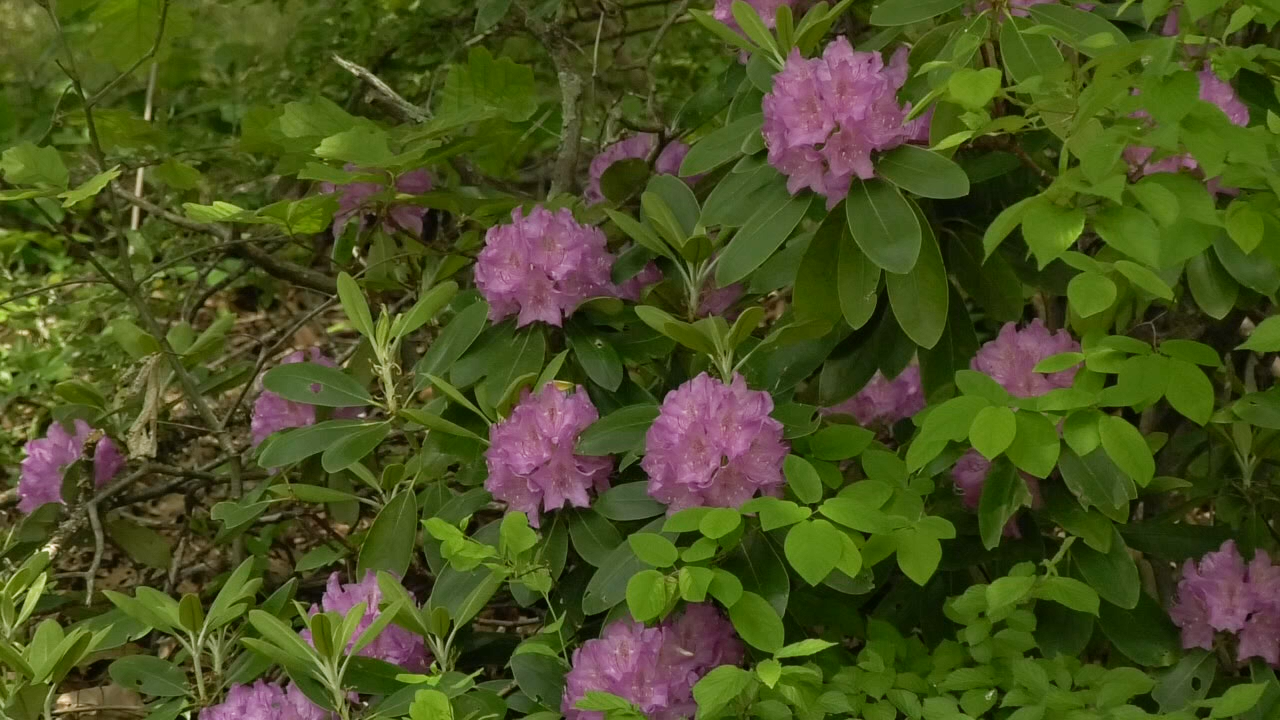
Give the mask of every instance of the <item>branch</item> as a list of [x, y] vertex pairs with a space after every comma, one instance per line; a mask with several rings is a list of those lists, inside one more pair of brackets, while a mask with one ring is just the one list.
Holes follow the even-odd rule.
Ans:
[[156, 35], [151, 48], [128, 68], [102, 88], [84, 101], [86, 108], [91, 108], [99, 102], [106, 94], [140, 67], [144, 63], [156, 55], [162, 42], [166, 27], [169, 8], [169, 0], [163, 0]]
[[335, 53], [330, 56], [340, 66], [366, 83], [388, 102], [402, 119], [416, 123], [422, 123], [428, 120], [430, 116], [428, 112], [407, 100], [369, 70], [357, 64], [343, 58]]
[[[288, 261], [279, 259], [252, 243], [227, 246], [227, 253], [251, 261], [273, 276], [307, 288], [331, 295], [336, 295], [336, 281], [327, 275]], [[226, 243], [232, 242], [232, 231], [219, 225], [195, 221], [167, 210], [116, 186], [112, 186], [112, 193], [152, 215], [181, 228], [210, 235]]]
[[561, 92], [562, 110], [561, 139], [553, 172], [549, 194], [571, 190], [576, 175], [582, 134], [583, 110], [579, 102], [583, 93], [583, 79], [573, 62], [570, 43], [559, 26], [550, 24], [535, 15], [522, 3], [517, 3], [529, 32], [535, 35], [548, 51], [555, 66]]

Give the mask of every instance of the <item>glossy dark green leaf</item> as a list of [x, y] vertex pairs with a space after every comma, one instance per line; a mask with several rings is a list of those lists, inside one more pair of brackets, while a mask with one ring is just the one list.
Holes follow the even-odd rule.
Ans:
[[1118, 531], [1113, 528], [1113, 537], [1109, 551], [1104, 554], [1078, 543], [1071, 548], [1071, 557], [1083, 577], [1107, 603], [1132, 610], [1138, 602], [1141, 588], [1137, 567]]
[[901, 189], [922, 197], [942, 199], [960, 198], [968, 195], [970, 188], [969, 178], [958, 164], [938, 153], [908, 143], [882, 155], [876, 160], [876, 173]]
[[363, 407], [373, 403], [373, 399], [363, 385], [339, 369], [308, 362], [279, 365], [263, 375], [263, 385], [267, 389], [291, 401], [328, 407]]
[[906, 25], [935, 17], [962, 5], [965, 0], [886, 0], [876, 5], [872, 12], [870, 20], [873, 25], [886, 26]]
[[850, 232], [859, 247], [872, 262], [888, 272], [903, 274], [911, 271], [920, 255], [923, 234], [916, 212], [895, 186], [882, 180], [854, 181], [845, 202], [846, 215]]
[[416, 543], [418, 518], [416, 499], [412, 492], [406, 491], [396, 495], [379, 512], [362, 545], [357, 566], [357, 574], [362, 577], [369, 570], [384, 570], [402, 577], [408, 569]]
[[904, 332], [920, 347], [933, 348], [941, 337], [946, 324], [949, 296], [949, 285], [947, 275], [938, 246], [931, 233], [926, 231], [915, 266], [905, 274], [886, 272], [885, 279], [891, 308]]
[[797, 197], [787, 196], [781, 202], [761, 207], [751, 215], [742, 228], [734, 235], [720, 255], [716, 270], [716, 284], [720, 287], [725, 287], [744, 278], [760, 266], [783, 244], [805, 215], [813, 199], [813, 195], [805, 194]]
[[615, 411], [601, 418], [588, 427], [580, 434], [576, 452], [586, 455], [609, 455], [630, 452], [643, 452], [645, 435], [658, 415], [659, 409], [657, 405], [633, 405]]

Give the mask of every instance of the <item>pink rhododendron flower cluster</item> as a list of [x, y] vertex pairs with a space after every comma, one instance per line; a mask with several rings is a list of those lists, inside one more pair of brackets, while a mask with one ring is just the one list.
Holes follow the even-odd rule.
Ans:
[[[776, 27], [776, 18], [778, 9], [783, 6], [790, 6], [794, 13], [803, 3], [799, 0], [745, 0], [755, 11], [767, 28], [772, 29]], [[715, 19], [735, 29], [739, 29], [739, 25], [733, 15], [732, 10], [733, 0], [716, 0], [712, 15]]]
[[[71, 433], [59, 422], [51, 423], [45, 437], [28, 441], [24, 448], [26, 456], [21, 463], [21, 472], [17, 489], [19, 511], [29, 514], [46, 503], [63, 503], [62, 490], [65, 470], [83, 457], [85, 444], [94, 430], [86, 421], [78, 419], [73, 422], [75, 433]], [[101, 487], [115, 477], [127, 462], [116, 443], [104, 435], [95, 445], [93, 455], [93, 478], [95, 487]]]
[[[1211, 69], [1204, 69], [1197, 74], [1199, 81], [1199, 99], [1220, 108], [1232, 123], [1242, 127], [1248, 125], [1250, 117], [1248, 108], [1239, 98], [1230, 83], [1220, 79]], [[1152, 160], [1156, 149], [1145, 146], [1129, 146], [1123, 152], [1123, 156], [1130, 166], [1133, 175], [1142, 176], [1160, 173], [1174, 173], [1182, 170], [1199, 171], [1199, 165], [1191, 154], [1185, 153]], [[1134, 117], [1149, 118], [1149, 114], [1139, 110]], [[1218, 190], [1216, 179], [1211, 179], [1212, 189]], [[1173, 30], [1176, 35], [1176, 14], [1171, 14], [1174, 23]]]
[[[313, 425], [317, 419], [317, 407], [311, 404], [292, 401], [268, 390], [263, 390], [255, 402], [251, 420], [251, 435], [254, 446], [260, 445], [267, 437], [276, 432], [282, 430]], [[280, 361], [281, 365], [303, 362], [309, 362], [333, 368], [338, 366], [317, 348], [311, 348], [289, 354]], [[362, 411], [358, 408], [335, 408], [331, 416], [336, 419], [352, 419], [358, 417]]]
[[1038, 318], [1020, 330], [1012, 322], [1004, 324], [995, 339], [984, 344], [971, 362], [971, 369], [987, 374], [1011, 394], [1018, 397], [1035, 397], [1056, 389], [1070, 387], [1079, 366], [1048, 374], [1035, 372], [1034, 367], [1043, 359], [1060, 353], [1080, 351], [1080, 346], [1066, 330], [1050, 332]]
[[[366, 227], [370, 210], [369, 204], [372, 197], [387, 189], [385, 184], [373, 182], [356, 182], [340, 184], [326, 182], [321, 185], [321, 192], [338, 195], [339, 208], [334, 218], [333, 233], [335, 238], [340, 237], [347, 225], [354, 220], [361, 232]], [[383, 228], [388, 234], [401, 230], [420, 237], [423, 230], [423, 222], [427, 209], [421, 206], [393, 202], [386, 209], [383, 221]], [[407, 194], [422, 194], [431, 190], [433, 185], [432, 176], [425, 170], [416, 170], [399, 175], [395, 181], [395, 191]], [[381, 171], [365, 169], [349, 164], [343, 169], [355, 173], [376, 173]]]
[[231, 687], [223, 703], [205, 708], [199, 712], [199, 720], [332, 720], [338, 716], [313, 704], [292, 682], [286, 688], [259, 680], [251, 685], [240, 684]]
[[1222, 632], [1237, 637], [1237, 659], [1241, 661], [1257, 656], [1274, 666], [1280, 666], [1280, 566], [1274, 565], [1266, 552], [1259, 550], [1247, 565], [1233, 541], [1227, 540], [1218, 551], [1207, 553], [1197, 562], [1187, 559], [1170, 616], [1181, 629], [1183, 647], [1213, 650], [1215, 633]]
[[704, 372], [668, 393], [661, 406], [659, 416], [647, 431], [645, 456], [640, 465], [649, 476], [648, 495], [668, 505], [668, 513], [691, 507], [738, 507], [759, 492], [774, 493], [783, 485], [782, 463], [788, 451], [783, 439], [783, 424], [769, 416], [774, 404], [768, 392], [749, 390], [744, 378], [736, 374], [729, 385]]
[[851, 414], [860, 425], [867, 427], [887, 427], [911, 417], [924, 408], [925, 402], [919, 367], [912, 364], [891, 380], [887, 379], [878, 371], [866, 385], [850, 399], [824, 410], [823, 414]]
[[762, 130], [768, 150], [768, 161], [788, 178], [788, 189], [794, 194], [807, 187], [826, 197], [828, 210], [845, 197], [854, 178], [869, 179], [875, 176], [872, 153], [896, 148], [921, 131], [905, 122], [910, 107], [899, 102], [896, 95], [907, 79], [907, 48], [896, 50], [887, 67], [878, 52], [856, 52], [843, 35], [829, 44], [820, 58], [805, 59], [794, 49], [763, 100], [764, 121]]
[[[338, 572], [331, 573], [319, 606], [312, 605], [309, 614], [314, 615], [322, 611], [337, 613], [344, 616], [359, 603], [365, 603], [364, 613], [348, 645], [348, 651], [360, 636], [380, 615], [381, 594], [375, 574], [371, 569], [360, 582], [342, 584]], [[429, 656], [422, 637], [395, 624], [390, 624], [368, 645], [360, 651], [358, 655], [392, 663], [414, 672], [424, 672], [430, 667]], [[304, 630], [300, 634], [306, 642], [311, 643], [310, 631]]]
[[[590, 164], [588, 184], [584, 192], [584, 198], [588, 205], [593, 205], [602, 202], [606, 199], [601, 188], [601, 179], [610, 166], [619, 161], [629, 159], [648, 159], [657, 146], [658, 137], [650, 133], [643, 133], [626, 138], [607, 147], [595, 156]], [[654, 161], [654, 171], [658, 174], [678, 175], [680, 166], [689, 150], [689, 146], [682, 142], [673, 140], [665, 145]], [[697, 176], [685, 179], [691, 184], [697, 181]]]
[[552, 212], [538, 204], [526, 215], [518, 208], [512, 212], [512, 223], [490, 227], [475, 266], [475, 279], [477, 287], [490, 305], [490, 319], [495, 322], [511, 315], [518, 315], [517, 325], [521, 326], [540, 321], [559, 327], [578, 305], [592, 297], [616, 295], [617, 291], [610, 278], [614, 257], [607, 249], [605, 235], [597, 228], [577, 223], [568, 208]]
[[532, 526], [539, 527], [540, 512], [556, 510], [567, 504], [577, 507], [590, 507], [590, 490], [602, 491], [608, 489], [613, 463], [611, 458], [577, 455], [574, 451], [580, 433], [600, 416], [582, 386], [570, 394], [553, 384], [546, 384], [536, 395], [524, 390], [519, 402], [506, 419], [490, 427], [490, 446], [485, 454], [489, 473], [484, 486], [495, 498], [507, 503], [509, 509], [526, 513]]
[[692, 694], [692, 686], [713, 668], [727, 664], [736, 665], [743, 660], [744, 650], [731, 625], [713, 606], [698, 604], [688, 606], [678, 619], [669, 619], [657, 627], [647, 628], [643, 624], [624, 620], [615, 622], [606, 627], [600, 638], [588, 641], [574, 651], [572, 667], [567, 675], [561, 710], [567, 720], [601, 720], [604, 713], [577, 709], [575, 705], [591, 691], [610, 693], [632, 702], [651, 720], [676, 720], [693, 717], [697, 709]]

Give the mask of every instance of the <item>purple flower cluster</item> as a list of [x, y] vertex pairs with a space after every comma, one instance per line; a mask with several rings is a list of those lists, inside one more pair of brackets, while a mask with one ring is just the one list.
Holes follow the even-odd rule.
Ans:
[[1280, 566], [1274, 565], [1265, 551], [1257, 551], [1247, 566], [1234, 542], [1229, 540], [1217, 551], [1208, 553], [1197, 563], [1190, 559], [1186, 561], [1170, 616], [1181, 629], [1183, 647], [1212, 650], [1216, 631], [1227, 633], [1237, 637], [1237, 659], [1243, 661], [1251, 657], [1259, 657], [1274, 666], [1280, 667]]
[[[606, 199], [601, 188], [601, 179], [610, 166], [619, 161], [629, 159], [648, 159], [657, 147], [658, 139], [656, 135], [649, 133], [643, 133], [626, 138], [607, 147], [595, 156], [590, 164], [588, 185], [584, 192], [584, 198], [588, 205], [595, 205]], [[654, 171], [659, 174], [678, 175], [680, 166], [690, 149], [688, 145], [679, 141], [671, 141], [664, 146], [654, 161]], [[685, 179], [691, 184], [696, 183], [698, 176]]]
[[[317, 409], [314, 405], [291, 401], [271, 391], [263, 390], [255, 402], [251, 422], [251, 433], [253, 444], [258, 446], [269, 436], [277, 431], [312, 425], [317, 421]], [[337, 367], [335, 363], [327, 357], [316, 347], [303, 351], [297, 351], [288, 355], [281, 360], [282, 365], [303, 362], [309, 362], [329, 367]], [[336, 419], [352, 419], [358, 417], [362, 411], [358, 408], [335, 408], [331, 416]]]
[[878, 371], [866, 385], [850, 399], [823, 411], [824, 414], [851, 414], [860, 425], [868, 427], [889, 427], [902, 420], [911, 417], [924, 408], [925, 402], [919, 367], [913, 364], [891, 380], [887, 379]]
[[876, 175], [871, 154], [900, 146], [919, 134], [921, 129], [905, 122], [910, 106], [899, 103], [895, 94], [907, 80], [907, 48], [896, 50], [887, 67], [878, 52], [855, 52], [843, 35], [829, 44], [820, 58], [806, 59], [795, 49], [775, 78], [773, 88], [763, 99], [764, 124], [762, 129], [770, 163], [788, 177], [788, 189], [794, 194], [807, 187], [826, 197], [829, 210], [845, 197], [854, 178], [869, 179]]
[[[369, 570], [361, 582], [342, 584], [336, 571], [330, 576], [319, 607], [313, 605], [310, 610], [311, 616], [323, 610], [344, 615], [360, 603], [365, 603], [364, 613], [348, 646], [348, 650], [359, 637], [378, 617], [381, 594], [374, 571]], [[372, 642], [360, 651], [359, 655], [392, 663], [414, 672], [425, 672], [429, 667], [429, 657], [422, 637], [394, 623], [386, 627]], [[304, 640], [311, 643], [310, 631], [304, 630], [301, 634]]]
[[688, 606], [680, 618], [667, 620], [657, 627], [649, 628], [637, 622], [617, 621], [606, 627], [600, 638], [588, 641], [574, 652], [572, 667], [566, 677], [566, 686], [561, 709], [567, 720], [601, 720], [603, 712], [578, 710], [575, 706], [590, 691], [607, 692], [632, 702], [651, 720], [676, 720], [692, 717], [697, 709], [692, 696], [692, 686], [710, 670], [721, 665], [741, 663], [744, 653], [731, 624], [711, 605], [697, 604]]
[[[354, 220], [358, 225], [359, 230], [363, 231], [367, 224], [367, 212], [371, 198], [386, 189], [386, 184], [374, 182], [353, 182], [340, 185], [326, 182], [321, 184], [321, 192], [338, 195], [339, 208], [334, 218], [333, 233], [335, 238], [340, 237], [347, 224]], [[387, 206], [382, 228], [389, 234], [402, 230], [419, 237], [422, 233], [423, 222], [427, 209], [419, 206], [394, 202]], [[407, 194], [421, 194], [430, 191], [433, 185], [432, 176], [425, 170], [416, 170], [400, 175], [395, 181], [395, 190]], [[381, 171], [360, 168], [349, 163], [344, 169], [354, 173], [376, 173]]]
[[199, 720], [332, 720], [338, 716], [315, 705], [292, 683], [285, 687], [259, 680], [251, 685], [242, 684], [233, 686], [222, 703], [205, 708], [199, 712]]
[[788, 450], [783, 440], [783, 425], [770, 416], [774, 403], [767, 392], [750, 390], [741, 375], [735, 375], [730, 385], [713, 378], [704, 372], [667, 394], [661, 406], [659, 416], [647, 431], [645, 456], [640, 465], [649, 476], [648, 495], [668, 505], [668, 513], [691, 507], [738, 507], [759, 492], [776, 493], [784, 483], [782, 464]]
[[519, 402], [506, 419], [490, 427], [490, 446], [485, 455], [489, 473], [484, 486], [495, 498], [507, 503], [509, 510], [525, 512], [532, 526], [539, 527], [540, 512], [556, 510], [567, 504], [577, 507], [590, 507], [589, 490], [601, 491], [608, 489], [613, 463], [611, 458], [577, 455], [574, 451], [580, 433], [600, 416], [583, 387], [578, 387], [571, 395], [553, 384], [547, 384], [536, 395], [524, 390]]
[[[94, 429], [83, 420], [77, 419], [74, 423], [75, 433], [71, 433], [59, 422], [52, 422], [45, 437], [28, 441], [25, 446], [26, 456], [22, 462], [20, 478], [17, 488], [19, 511], [29, 514], [46, 503], [63, 503], [62, 488], [65, 470], [83, 457], [84, 447]], [[96, 443], [93, 454], [94, 487], [101, 487], [115, 477], [126, 464], [126, 460], [115, 443], [105, 435]]]
[[618, 298], [638, 303], [645, 289], [660, 282], [664, 279], [664, 275], [659, 267], [654, 262], [648, 262], [639, 272], [615, 286], [615, 293]]
[[1018, 397], [1036, 397], [1055, 389], [1070, 387], [1079, 366], [1048, 374], [1035, 372], [1034, 367], [1042, 360], [1056, 354], [1080, 351], [1080, 346], [1066, 330], [1050, 332], [1038, 318], [1020, 331], [1013, 322], [1004, 324], [996, 338], [984, 344], [971, 362], [971, 369], [987, 374], [1011, 394]]
[[[1198, 72], [1199, 86], [1199, 99], [1220, 108], [1232, 124], [1243, 127], [1249, 123], [1250, 115], [1247, 107], [1238, 97], [1231, 84], [1221, 79], [1209, 68]], [[1134, 176], [1142, 176], [1160, 173], [1175, 173], [1182, 170], [1196, 171], [1200, 168], [1192, 155], [1185, 153], [1152, 160], [1156, 149], [1146, 146], [1131, 146], [1124, 149], [1123, 156], [1130, 166]], [[1176, 12], [1170, 14], [1173, 21], [1173, 31], [1176, 35], [1177, 21]], [[1139, 111], [1133, 115], [1140, 118], [1150, 118], [1146, 111]], [[1215, 191], [1219, 188], [1215, 179], [1210, 181]], [[1169, 28], [1166, 22], [1166, 35]]]
[[617, 295], [617, 290], [609, 278], [615, 257], [608, 251], [605, 235], [597, 228], [577, 223], [568, 209], [552, 212], [539, 205], [526, 215], [518, 208], [512, 212], [512, 223], [490, 227], [475, 266], [475, 284], [490, 305], [490, 319], [495, 322], [511, 315], [518, 315], [517, 326], [540, 321], [559, 327], [580, 303], [592, 297]]

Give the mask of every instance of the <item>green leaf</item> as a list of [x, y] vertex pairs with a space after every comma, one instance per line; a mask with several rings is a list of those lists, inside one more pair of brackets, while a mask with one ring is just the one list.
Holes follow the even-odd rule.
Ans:
[[575, 550], [591, 565], [599, 568], [604, 567], [610, 555], [622, 542], [622, 537], [616, 528], [606, 519], [592, 509], [574, 509], [569, 521], [569, 532]]
[[[511, 0], [478, 0], [477, 5], [475, 22], [473, 31], [478, 34], [483, 33], [497, 25], [507, 13], [511, 4]], [[414, 716], [413, 720], [420, 720]]]
[[65, 189], [69, 180], [69, 174], [58, 151], [51, 146], [39, 147], [30, 142], [25, 142], [5, 150], [0, 156], [0, 168], [6, 181], [14, 185], [49, 185]]
[[1083, 507], [1094, 505], [1106, 514], [1116, 515], [1120, 509], [1127, 518], [1128, 503], [1131, 498], [1130, 480], [1109, 458], [1101, 448], [1081, 456], [1069, 448], [1061, 453], [1059, 468], [1066, 484], [1080, 499]]
[[959, 165], [942, 155], [920, 147], [907, 144], [881, 155], [876, 162], [876, 173], [902, 189], [923, 197], [941, 199], [959, 198], [968, 195], [970, 188], [969, 178]]
[[786, 456], [783, 467], [788, 485], [792, 491], [800, 501], [809, 504], [815, 503], [821, 500], [823, 492], [822, 482], [815, 468], [804, 458], [791, 454]]
[[416, 543], [417, 509], [415, 495], [410, 491], [404, 491], [392, 498], [377, 515], [361, 547], [357, 568], [357, 575], [362, 577], [369, 570], [384, 570], [402, 577], [408, 569]]
[[997, 68], [983, 68], [979, 70], [965, 67], [957, 70], [951, 74], [947, 81], [947, 90], [952, 100], [969, 110], [980, 110], [988, 105], [1001, 88], [1002, 72]]
[[1177, 359], [1170, 359], [1167, 364], [1168, 384], [1165, 389], [1165, 396], [1172, 407], [1187, 418], [1200, 425], [1208, 423], [1212, 415], [1215, 396], [1214, 386], [1201, 369], [1191, 363]]
[[1022, 210], [1021, 224], [1023, 237], [1037, 259], [1040, 268], [1044, 268], [1071, 247], [1081, 235], [1085, 222], [1085, 213], [1081, 208], [1065, 208], [1048, 201], [1044, 196], [1035, 196]]
[[477, 301], [463, 309], [443, 328], [414, 369], [417, 378], [415, 389], [420, 390], [428, 384], [427, 374], [436, 375], [449, 368], [466, 352], [480, 335], [485, 326], [489, 307], [484, 301]]
[[949, 298], [949, 282], [939, 249], [930, 230], [925, 236], [918, 252], [918, 260], [907, 274], [889, 272], [885, 274], [886, 285], [893, 314], [908, 337], [921, 348], [932, 348], [939, 342], [945, 328]]
[[1150, 483], [1155, 474], [1155, 462], [1150, 449], [1138, 429], [1128, 422], [1116, 416], [1103, 416], [1099, 423], [1099, 430], [1102, 446], [1114, 463], [1139, 485], [1144, 487]]
[[870, 21], [873, 25], [882, 26], [898, 26], [910, 24], [938, 16], [962, 5], [965, 0], [886, 0], [876, 6], [871, 13]]
[[[1100, 607], [1099, 625], [1107, 639], [1123, 654], [1140, 665], [1155, 667], [1170, 665], [1181, 651], [1180, 634], [1161, 605], [1140, 591], [1133, 610], [1127, 610], [1110, 603], [1103, 603]], [[1105, 600], [1107, 595], [1100, 593]]]
[[850, 237], [844, 237], [840, 243], [837, 273], [837, 285], [839, 306], [846, 323], [855, 330], [864, 326], [873, 315], [879, 298], [879, 282], [882, 272], [879, 266], [871, 262]]
[[1117, 298], [1117, 288], [1114, 282], [1104, 275], [1094, 272], [1084, 272], [1073, 277], [1068, 285], [1067, 294], [1072, 310], [1082, 318], [1087, 318], [1102, 312], [1111, 307]]
[[737, 119], [723, 127], [708, 134], [694, 143], [683, 160], [680, 169], [680, 175], [686, 177], [706, 173], [742, 155], [741, 148], [748, 137], [759, 133], [763, 118], [762, 114], [754, 113]]
[[324, 450], [321, 460], [322, 466], [326, 472], [335, 473], [346, 469], [357, 463], [374, 450], [389, 434], [392, 428], [390, 423], [383, 422], [366, 425], [346, 434], [333, 444]]
[[1262, 353], [1280, 351], [1280, 316], [1271, 316], [1262, 320], [1244, 342], [1237, 346], [1237, 349], [1244, 349]]
[[920, 532], [913, 528], [906, 528], [895, 533], [897, 563], [900, 569], [917, 585], [924, 586], [936, 570], [942, 555], [941, 545], [935, 536]]
[[394, 162], [395, 157], [389, 148], [387, 133], [380, 129], [363, 125], [326, 137], [315, 149], [314, 154], [319, 157], [371, 168], [383, 167]]
[[629, 578], [626, 590], [626, 600], [628, 608], [633, 618], [642, 623], [659, 618], [674, 598], [676, 588], [674, 583], [669, 583], [667, 577], [657, 570], [643, 570]]
[[997, 611], [1007, 606], [1017, 604], [1030, 593], [1036, 582], [1037, 578], [1033, 576], [1006, 576], [995, 579], [986, 587], [984, 593], [989, 612]]
[[923, 235], [917, 214], [912, 206], [895, 186], [882, 180], [854, 181], [844, 205], [850, 232], [860, 249], [877, 266], [891, 273], [905, 274], [913, 269], [920, 254]]
[[370, 340], [374, 340], [374, 326], [371, 314], [363, 292], [353, 278], [345, 272], [340, 272], [337, 279], [337, 286], [339, 298], [344, 311], [355, 329]]
[[158, 657], [147, 655], [129, 655], [116, 660], [109, 666], [108, 671], [113, 681], [120, 686], [145, 695], [160, 697], [183, 697], [187, 695], [187, 675], [180, 667]]
[[1006, 449], [1005, 453], [1018, 469], [1039, 478], [1046, 478], [1056, 468], [1061, 448], [1061, 443], [1057, 430], [1052, 422], [1042, 415], [1030, 412], [1018, 412], [1016, 416], [1017, 430], [1012, 444]]
[[1031, 503], [1032, 498], [1025, 481], [1008, 462], [998, 461], [992, 465], [983, 485], [978, 510], [980, 533], [984, 548], [993, 549], [999, 545], [1004, 529], [1020, 508]]
[[696, 682], [692, 690], [698, 709], [697, 715], [698, 719], [720, 717], [725, 709], [744, 692], [752, 681], [752, 673], [735, 665], [721, 665], [714, 668]]
[[801, 577], [812, 586], [817, 586], [829, 575], [839, 562], [841, 555], [833, 549], [842, 546], [841, 532], [825, 520], [804, 521], [791, 527], [787, 534], [784, 546], [784, 551], [788, 561]]
[[832, 425], [818, 431], [809, 438], [810, 452], [816, 459], [834, 461], [844, 460], [861, 454], [875, 438], [874, 432], [856, 425]]
[[1043, 202], [1043, 198], [1039, 196], [1033, 196], [1019, 201], [1003, 209], [991, 222], [984, 233], [982, 242], [984, 254], [988, 259], [1010, 233], [1022, 223], [1029, 209], [1033, 204]]
[[577, 360], [592, 381], [609, 391], [616, 391], [621, 384], [624, 376], [624, 370], [621, 360], [613, 347], [601, 334], [590, 331], [582, 324], [571, 320], [566, 330], [566, 339]]
[[1035, 77], [1045, 77], [1054, 70], [1061, 67], [1064, 60], [1053, 39], [1043, 34], [1033, 34], [1027, 31], [1035, 27], [1035, 24], [1023, 18], [1011, 17], [1000, 25], [1000, 49], [1005, 68], [1016, 82], [1023, 83]]
[[263, 387], [289, 400], [314, 405], [339, 408], [348, 407], [363, 407], [373, 404], [373, 399], [363, 385], [340, 370], [310, 362], [283, 364], [270, 370], [263, 377]]
[[107, 535], [134, 560], [144, 565], [161, 570], [168, 570], [171, 563], [171, 552], [168, 540], [161, 534], [150, 528], [144, 527], [124, 518], [116, 518], [106, 522]]
[[1004, 406], [988, 406], [978, 412], [969, 429], [969, 437], [973, 447], [987, 459], [992, 460], [1004, 452], [1012, 443], [1016, 435], [1018, 424], [1013, 411]]
[[645, 324], [664, 335], [697, 352], [712, 356], [716, 355], [715, 341], [703, 331], [699, 325], [695, 325], [678, 320], [666, 312], [656, 307], [645, 305], [640, 305], [633, 308], [637, 315]]
[[631, 482], [615, 486], [601, 494], [592, 507], [607, 519], [624, 522], [651, 518], [665, 513], [665, 506], [648, 496], [648, 486], [646, 482]]
[[777, 44], [774, 38], [753, 6], [743, 0], [733, 0], [731, 7], [731, 13], [743, 33], [759, 47], [772, 52], [778, 54]]
[[718, 287], [725, 287], [746, 277], [768, 259], [786, 240], [807, 212], [814, 196], [810, 193], [797, 197], [786, 196], [780, 204], [760, 207], [746, 222], [721, 253], [717, 264], [715, 280]]
[[1056, 602], [1077, 611], [1088, 613], [1095, 616], [1099, 614], [1099, 598], [1097, 592], [1084, 583], [1072, 578], [1057, 576], [1043, 578], [1035, 591], [1036, 597]]
[[576, 450], [579, 454], [596, 456], [619, 454], [629, 452], [643, 452], [645, 436], [649, 428], [658, 415], [659, 409], [658, 405], [646, 404], [625, 407], [608, 414], [591, 424], [580, 434]]
[[[523, 652], [513, 656], [510, 661], [512, 673], [522, 693], [542, 706], [560, 708], [565, 682], [564, 677], [568, 669], [563, 661], [553, 654], [549, 655], [536, 652]], [[487, 714], [480, 712], [480, 717]]]
[[784, 645], [785, 635], [782, 619], [768, 601], [754, 592], [744, 591], [739, 601], [729, 608], [729, 617], [739, 636], [748, 644], [760, 650], [771, 653], [780, 649]]
[[673, 566], [678, 557], [678, 551], [674, 544], [661, 535], [654, 533], [632, 533], [627, 540], [636, 556], [642, 561], [656, 568], [664, 568]]
[[[633, 575], [648, 568], [635, 555], [628, 543], [620, 543], [607, 557], [588, 582], [585, 592], [582, 597], [582, 611], [589, 616], [607, 611], [625, 599], [627, 583]], [[659, 519], [644, 526], [640, 532], [657, 532], [661, 527], [663, 520]]]
[[111, 181], [120, 176], [121, 172], [118, 165], [108, 170], [96, 175], [75, 188], [59, 194], [58, 197], [64, 198], [63, 207], [69, 208], [82, 201], [93, 197], [106, 188]]
[[1126, 260], [1119, 260], [1112, 264], [1114, 268], [1134, 285], [1156, 297], [1167, 300], [1174, 300], [1173, 290], [1155, 273], [1145, 267]]
[[1099, 595], [1110, 603], [1125, 609], [1136, 608], [1141, 590], [1137, 567], [1118, 531], [1113, 528], [1113, 537], [1109, 551], [1104, 554], [1078, 543], [1071, 548], [1071, 556], [1084, 578]]
[[[1051, 5], [1045, 4], [1027, 8], [1032, 18], [1042, 23], [1065, 31], [1071, 38], [1073, 45], [1087, 55], [1097, 55], [1101, 49], [1114, 47], [1127, 44], [1129, 40], [1121, 30], [1098, 14], [1063, 5]], [[1108, 38], [1109, 42], [1100, 45], [1098, 38]]]
[[775, 654], [775, 658], [782, 659], [796, 657], [807, 657], [819, 653], [836, 645], [836, 643], [824, 640], [813, 638], [809, 638], [789, 644], [779, 650]]
[[358, 420], [329, 420], [314, 425], [289, 430], [273, 436], [261, 446], [258, 463], [261, 467], [268, 468], [282, 467], [323, 452], [337, 442], [351, 434], [380, 423], [374, 423]]
[[427, 125], [428, 130], [435, 131], [492, 118], [502, 118], [511, 122], [522, 122], [530, 118], [537, 109], [533, 70], [504, 57], [495, 59], [485, 47], [475, 46], [470, 49], [467, 64], [452, 65], [439, 94], [440, 100], [435, 117]]
[[1264, 684], [1238, 684], [1227, 689], [1221, 697], [1212, 702], [1211, 718], [1217, 718], [1236, 717], [1254, 707], [1261, 698], [1263, 693], [1268, 687]]

